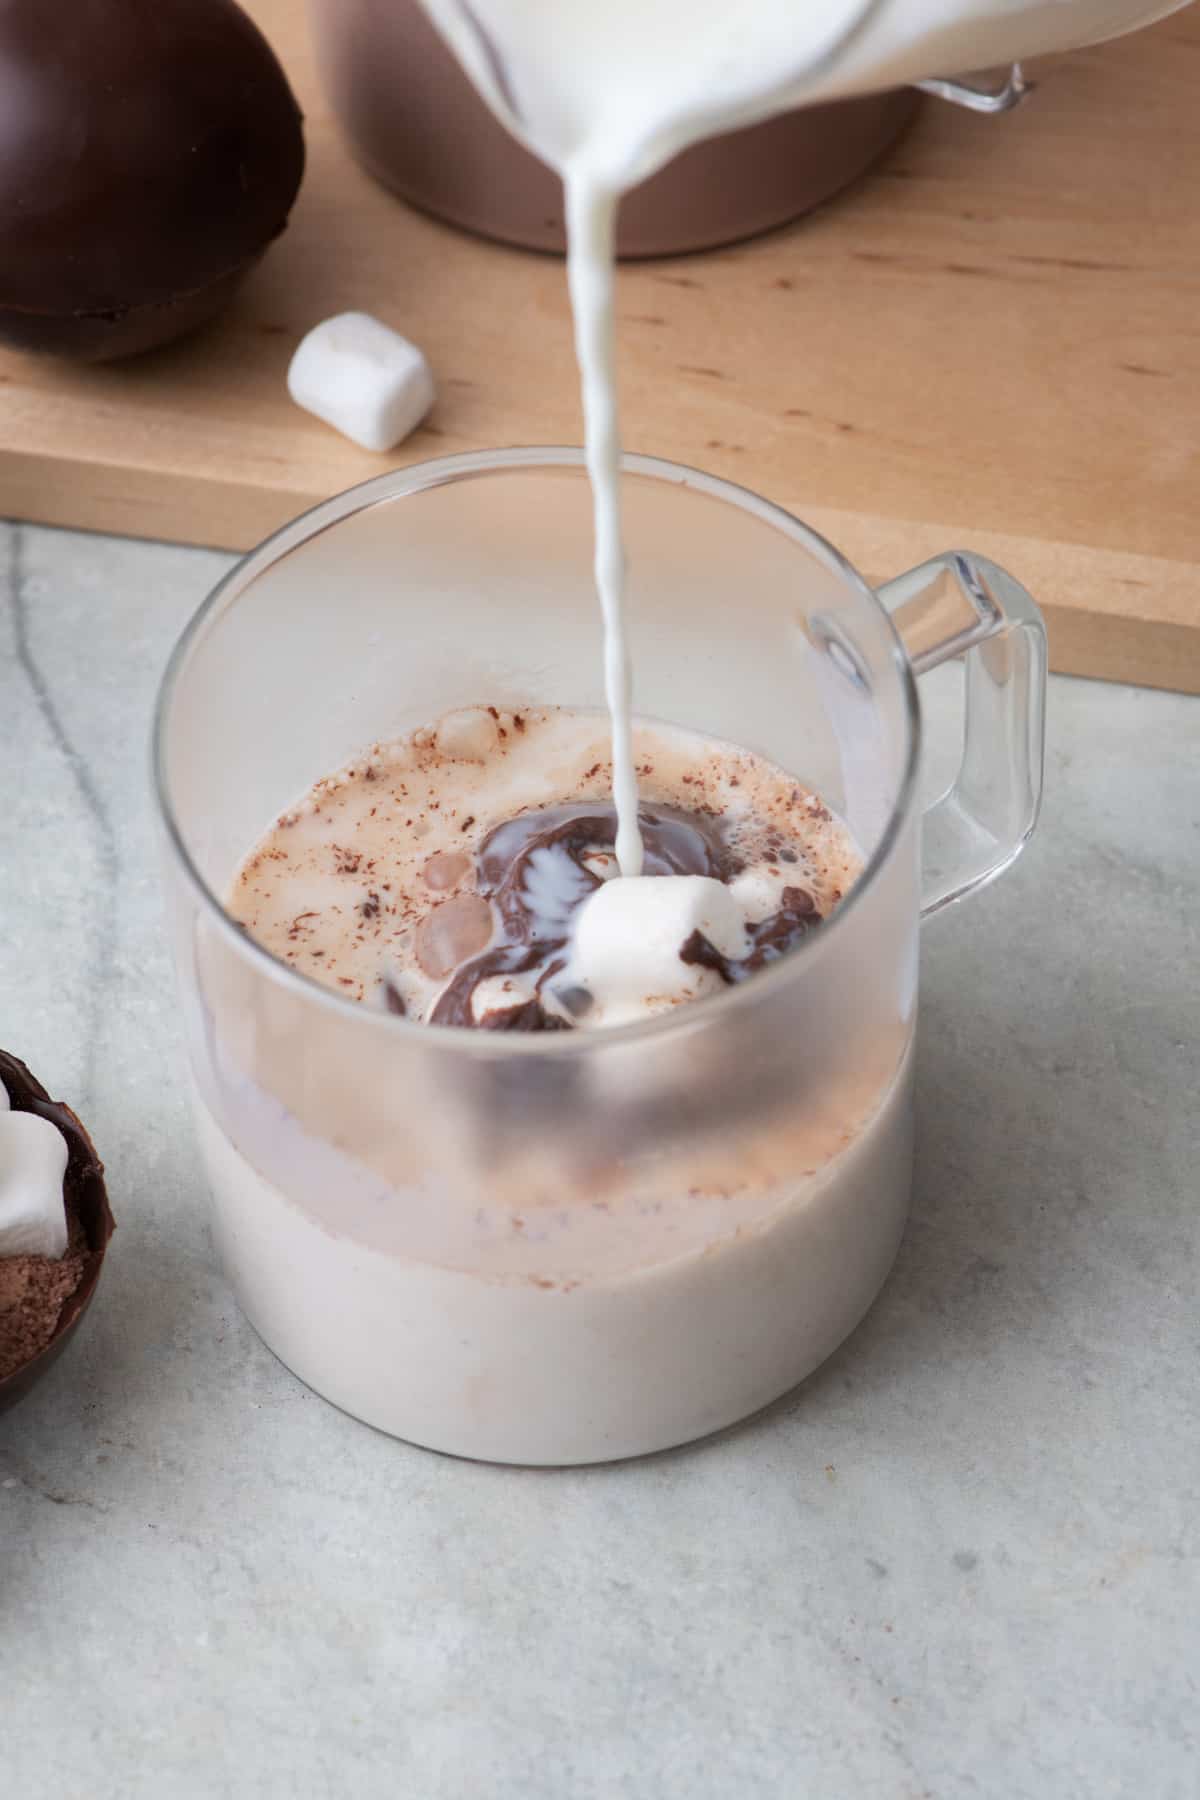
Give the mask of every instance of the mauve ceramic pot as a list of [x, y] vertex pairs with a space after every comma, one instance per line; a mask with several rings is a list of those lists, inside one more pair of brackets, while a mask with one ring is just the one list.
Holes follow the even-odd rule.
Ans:
[[[308, 0], [319, 70], [354, 155], [377, 180], [420, 209], [481, 235], [540, 251], [561, 252], [565, 243], [561, 186], [556, 175], [514, 141], [485, 106], [415, 0]], [[620, 211], [619, 254], [644, 258], [712, 248], [782, 225], [817, 205], [853, 181], [891, 146], [909, 122], [922, 98], [915, 90], [903, 90], [788, 114], [696, 145], [627, 196]]]

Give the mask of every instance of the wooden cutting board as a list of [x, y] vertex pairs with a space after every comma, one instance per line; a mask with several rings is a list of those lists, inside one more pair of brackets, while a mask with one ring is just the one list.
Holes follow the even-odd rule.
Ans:
[[[624, 268], [620, 284], [622, 397], [628, 447], [705, 467], [753, 487], [805, 516], [874, 579], [893, 574], [937, 550], [965, 544], [1005, 562], [1046, 608], [1057, 670], [1200, 691], [1200, 11], [1193, 7], [1141, 35], [1044, 64], [1034, 97], [1013, 115], [986, 120], [931, 102], [890, 158], [851, 192], [799, 225], [733, 250]], [[309, 171], [292, 223], [224, 319], [190, 341], [123, 366], [79, 370], [0, 351], [0, 513], [18, 518], [228, 547], [246, 547], [314, 501], [401, 462], [487, 445], [578, 442], [581, 428], [561, 264], [480, 242], [414, 213], [375, 187], [347, 156], [317, 85], [300, 7], [292, 0], [253, 0], [249, 6], [281, 54], [308, 117]], [[426, 347], [440, 382], [432, 421], [389, 459], [366, 454], [292, 407], [284, 371], [299, 335], [324, 316], [350, 307], [372, 310]]]

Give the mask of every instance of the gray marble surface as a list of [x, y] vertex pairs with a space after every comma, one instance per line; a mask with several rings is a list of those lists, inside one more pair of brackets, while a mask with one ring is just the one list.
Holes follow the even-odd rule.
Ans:
[[145, 753], [151, 697], [170, 641], [228, 559], [181, 549], [0, 526], [0, 696], [5, 771], [0, 827], [0, 1037], [85, 1116], [107, 1161], [119, 1229], [93, 1315], [51, 1378], [0, 1424], [0, 1785], [7, 1796], [444, 1800], [475, 1796], [726, 1800], [732, 1796], [1180, 1797], [1200, 1792], [1196, 1682], [1200, 1670], [1197, 1040], [1200, 700], [1062, 680], [1052, 683], [1046, 813], [1037, 842], [1010, 877], [927, 929], [919, 1090], [921, 1135], [914, 1215], [894, 1276], [865, 1324], [823, 1370], [771, 1413], [700, 1447], [598, 1471], [522, 1472], [446, 1461], [374, 1434], [311, 1396], [271, 1358], [238, 1316], [212, 1254], [183, 1095], [176, 1011], [160, 919]]

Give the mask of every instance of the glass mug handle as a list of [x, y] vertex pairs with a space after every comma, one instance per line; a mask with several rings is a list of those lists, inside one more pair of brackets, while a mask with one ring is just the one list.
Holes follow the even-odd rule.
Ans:
[[965, 719], [962, 758], [954, 784], [923, 816], [921, 917], [927, 917], [992, 880], [1015, 859], [1036, 825], [1042, 793], [1047, 654], [1044, 621], [1033, 599], [1013, 577], [986, 558], [956, 550], [936, 557], [876, 589], [918, 676], [955, 657], [965, 658]]
[[1008, 112], [1023, 102], [1033, 90], [1033, 83], [1026, 80], [1020, 63], [1013, 63], [1007, 71], [1001, 71], [990, 79], [987, 73], [980, 76], [967, 76], [956, 79], [930, 79], [915, 84], [919, 91], [970, 111], [990, 115]]

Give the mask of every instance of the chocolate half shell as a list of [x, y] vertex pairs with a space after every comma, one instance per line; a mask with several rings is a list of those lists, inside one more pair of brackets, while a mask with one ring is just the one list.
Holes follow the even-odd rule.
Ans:
[[305, 167], [301, 115], [283, 70], [257, 27], [232, 0], [0, 0], [0, 339], [19, 346], [100, 361], [145, 350], [190, 330], [215, 313], [285, 225]]
[[0, 1051], [0, 1080], [7, 1090], [12, 1110], [37, 1113], [61, 1130], [68, 1147], [68, 1162], [64, 1180], [64, 1197], [68, 1212], [79, 1221], [86, 1247], [82, 1275], [73, 1292], [63, 1301], [51, 1340], [26, 1362], [0, 1380], [0, 1413], [26, 1394], [60, 1354], [88, 1308], [98, 1282], [107, 1246], [115, 1226], [108, 1202], [102, 1166], [87, 1131], [68, 1105], [52, 1100], [24, 1063], [7, 1052]]

